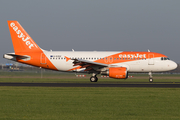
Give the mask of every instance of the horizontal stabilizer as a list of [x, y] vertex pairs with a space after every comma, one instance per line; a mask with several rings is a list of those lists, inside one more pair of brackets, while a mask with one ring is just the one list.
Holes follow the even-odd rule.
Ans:
[[24, 60], [25, 61], [30, 60], [30, 56], [24, 55], [17, 55], [14, 53], [7, 53], [9, 54], [4, 54], [3, 57], [4, 58], [15, 61], [18, 59]]

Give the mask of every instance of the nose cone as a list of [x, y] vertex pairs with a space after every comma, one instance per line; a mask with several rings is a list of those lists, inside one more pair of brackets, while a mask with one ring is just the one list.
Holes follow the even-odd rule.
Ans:
[[176, 65], [178, 64], [173, 61], [171, 61], [169, 65], [170, 69], [172, 70], [176, 69], [178, 65]]

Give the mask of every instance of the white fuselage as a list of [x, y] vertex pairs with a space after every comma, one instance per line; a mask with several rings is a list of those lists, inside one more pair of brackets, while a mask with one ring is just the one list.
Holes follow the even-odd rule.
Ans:
[[[105, 59], [104, 59], [104, 63], [110, 65], [122, 67], [126, 67], [129, 73], [130, 72], [159, 72], [172, 70], [176, 68], [177, 66], [177, 64], [173, 61], [166, 59], [168, 60], [162, 60], [161, 57], [159, 57], [148, 59], [140, 59], [132, 61], [128, 61], [128, 57], [126, 61], [122, 61], [118, 63], [114, 63], [117, 59], [118, 58], [113, 58], [113, 55], [111, 58]], [[46, 56], [58, 70], [63, 71], [67, 71], [73, 68], [75, 68], [75, 66], [73, 66], [73, 60], [66, 61], [65, 55], [66, 56], [72, 59], [81, 59], [90, 61], [94, 61], [107, 57], [105, 56], [109, 56], [122, 52], [95, 52], [97, 51], [92, 52], [82, 51], [84, 52], [75, 51], [69, 52], [71, 51], [54, 51], [48, 52], [50, 51], [44, 51], [44, 52]], [[76, 71], [81, 71], [84, 69], [79, 69]], [[131, 59], [130, 57], [129, 59]]]

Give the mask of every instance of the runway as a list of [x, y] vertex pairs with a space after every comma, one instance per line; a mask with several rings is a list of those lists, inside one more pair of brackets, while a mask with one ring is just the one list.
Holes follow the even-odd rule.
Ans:
[[16, 86], [33, 87], [146, 87], [163, 88], [180, 88], [180, 84], [174, 83], [143, 83], [145, 84], [141, 83], [132, 84], [130, 83], [121, 83], [115, 84], [103, 83], [105, 84], [99, 83], [0, 83], [0, 86]]

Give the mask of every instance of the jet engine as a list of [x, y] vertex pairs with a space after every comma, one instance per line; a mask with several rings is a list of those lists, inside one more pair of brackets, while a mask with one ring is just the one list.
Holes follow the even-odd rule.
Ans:
[[109, 70], [101, 72], [102, 75], [107, 75], [111, 78], [120, 79], [127, 79], [128, 77], [128, 73], [126, 67], [113, 67], [109, 68], [107, 69]]

